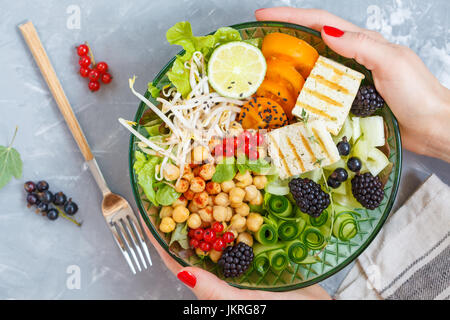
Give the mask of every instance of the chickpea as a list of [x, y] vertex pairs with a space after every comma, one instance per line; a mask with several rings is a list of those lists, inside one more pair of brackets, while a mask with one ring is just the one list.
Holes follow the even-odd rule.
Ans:
[[248, 170], [243, 174], [239, 172], [235, 175], [234, 179], [238, 181], [241, 181], [248, 180], [248, 178], [251, 178], [250, 170], [249, 172]]
[[246, 231], [247, 230], [247, 226], [245, 225], [242, 227], [235, 230], [239, 233], [237, 234], [239, 234]]
[[197, 165], [192, 169], [192, 171], [194, 175], [194, 177], [198, 177], [201, 169], [201, 167]]
[[193, 150], [193, 159], [195, 163], [200, 163], [203, 161], [208, 159], [210, 155], [208, 148], [207, 148], [203, 146], [196, 146]]
[[210, 251], [209, 252], [209, 256], [212, 261], [216, 263], [217, 263], [219, 259], [220, 259], [222, 255], [222, 251], [217, 251], [213, 249]]
[[214, 203], [219, 206], [227, 207], [230, 203], [228, 194], [221, 192], [214, 198]]
[[202, 222], [201, 218], [200, 217], [197, 213], [194, 213], [190, 215], [187, 221], [187, 223], [188, 227], [192, 229], [196, 229], [200, 227]]
[[231, 208], [235, 209], [239, 207], [244, 203], [242, 202], [231, 202], [230, 205]]
[[206, 183], [206, 187], [205, 188], [207, 193], [211, 195], [215, 195], [221, 192], [221, 189], [220, 184], [212, 181], [210, 181]]
[[257, 197], [257, 195], [259, 192], [255, 185], [250, 185], [246, 187], [245, 188], [245, 192], [246, 192], [244, 200], [246, 201], [250, 201]]
[[214, 138], [210, 139], [210, 140], [208, 144], [209, 148], [210, 152], [211, 151], [218, 145], [222, 142], [222, 140], [217, 138]]
[[188, 201], [182, 194], [172, 205], [173, 208], [175, 208], [175, 207], [180, 205], [186, 207], [188, 203]]
[[236, 184], [236, 187], [244, 188], [252, 184], [252, 179], [251, 175], [246, 177], [242, 181], [238, 181]]
[[229, 180], [231, 181], [225, 181], [221, 183], [221, 190], [224, 192], [228, 193], [231, 189], [235, 187], [235, 184], [233, 180]]
[[231, 224], [231, 228], [237, 230], [243, 228], [245, 225], [246, 227], [246, 218], [236, 214], [236, 215], [233, 216], [230, 223]]
[[196, 248], [195, 251], [198, 256], [208, 256], [210, 252], [206, 252], [201, 250], [200, 248]]
[[171, 232], [175, 229], [176, 225], [175, 221], [170, 217], [164, 217], [161, 221], [159, 228], [162, 232], [166, 233]]
[[198, 212], [200, 208], [192, 201], [191, 201], [188, 206], [189, 207], [187, 207], [190, 212], [192, 213], [196, 213]]
[[173, 212], [173, 208], [169, 206], [165, 206], [163, 207], [162, 207], [159, 213], [160, 218], [169, 217], [171, 217]]
[[192, 179], [190, 186], [190, 190], [196, 193], [200, 193], [200, 192], [204, 191], [206, 184], [204, 180], [200, 177], [196, 177]]
[[225, 208], [227, 209], [226, 217], [225, 221], [230, 221], [233, 215], [233, 209], [230, 207]]
[[188, 180], [181, 178], [183, 179], [178, 180], [175, 185], [175, 191], [181, 193], [182, 193], [186, 192], [189, 188], [189, 181], [186, 181]]
[[210, 180], [211, 180], [215, 172], [215, 168], [214, 164], [210, 163], [206, 164], [205, 164], [202, 166], [200, 168], [199, 176], [203, 178], [205, 181]]
[[245, 217], [246, 216], [250, 213], [250, 209], [248, 205], [246, 203], [242, 203], [237, 207], [235, 209], [235, 213], [237, 214]]
[[190, 213], [188, 209], [186, 207], [180, 206], [178, 206], [174, 208], [172, 214], [173, 220], [178, 223], [182, 223], [186, 221], [188, 218]]
[[231, 189], [229, 193], [229, 198], [231, 203], [235, 203], [235, 204], [243, 202], [243, 200], [245, 196], [245, 192], [242, 188], [236, 187], [235, 187]]
[[204, 192], [196, 193], [192, 201], [199, 209], [206, 207], [208, 203], [208, 199], [209, 197], [207, 192], [206, 191], [202, 191]]
[[213, 209], [213, 216], [214, 220], [221, 222], [225, 221], [227, 216], [227, 208], [222, 206], [214, 206]]
[[262, 216], [260, 214], [256, 213], [250, 213], [248, 217], [247, 218], [247, 222], [246, 220], [248, 230], [255, 232], [257, 232], [260, 228], [262, 225], [264, 221]]
[[249, 200], [249, 204], [254, 205], [261, 205], [263, 202], [263, 197], [260, 191], [258, 190], [257, 196], [253, 199], [250, 202]]
[[264, 189], [264, 188], [267, 183], [267, 177], [262, 175], [258, 175], [253, 178], [253, 185], [255, 185], [257, 189]]
[[251, 247], [253, 246], [253, 238], [250, 234], [246, 232], [243, 232], [239, 234], [236, 240], [236, 243], [238, 243], [242, 242], [246, 244]]
[[209, 206], [208, 206], [204, 208], [199, 210], [198, 213], [202, 221], [210, 223], [213, 221], [213, 208]]
[[190, 164], [186, 164], [184, 168], [184, 170], [182, 178], [188, 181], [189, 183], [194, 177], [194, 175], [190, 166], [188, 165]]
[[187, 190], [184, 194], [183, 192], [183, 196], [189, 201], [192, 200], [195, 194], [193, 191], [189, 190]]
[[174, 165], [169, 163], [168, 165], [167, 163], [163, 170], [163, 175], [166, 180], [170, 181], [174, 180], [178, 178], [180, 174], [180, 171], [178, 167]]

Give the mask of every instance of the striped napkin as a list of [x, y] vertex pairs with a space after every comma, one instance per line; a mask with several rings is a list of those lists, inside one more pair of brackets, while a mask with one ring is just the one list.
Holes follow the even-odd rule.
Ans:
[[435, 175], [431, 175], [424, 183], [386, 223], [376, 238], [358, 259], [336, 293], [335, 299], [391, 299], [410, 300], [450, 299], [450, 188]]

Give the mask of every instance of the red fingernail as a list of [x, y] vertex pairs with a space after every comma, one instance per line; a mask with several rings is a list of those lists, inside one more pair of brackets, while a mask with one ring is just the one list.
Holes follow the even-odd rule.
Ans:
[[261, 11], [267, 8], [261, 8], [256, 10], [255, 11], [256, 14], [258, 11]]
[[187, 271], [182, 271], [177, 274], [178, 279], [182, 281], [185, 284], [192, 288], [194, 288], [196, 284], [196, 277], [191, 273]]
[[326, 34], [330, 36], [337, 37], [341, 37], [344, 33], [345, 32], [337, 28], [330, 26], [324, 26], [323, 29]]

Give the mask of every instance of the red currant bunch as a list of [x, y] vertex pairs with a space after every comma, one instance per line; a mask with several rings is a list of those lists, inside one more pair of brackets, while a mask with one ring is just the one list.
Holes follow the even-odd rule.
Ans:
[[108, 73], [108, 64], [105, 62], [98, 62], [96, 65], [93, 56], [93, 55], [89, 47], [86, 42], [86, 44], [82, 44], [76, 47], [79, 58], [79, 63], [80, 67], [79, 71], [80, 75], [84, 78], [88, 78], [89, 82], [88, 86], [90, 90], [94, 92], [100, 90], [100, 81], [106, 84], [110, 83], [112, 79], [111, 73]]
[[222, 223], [218, 222], [214, 222], [210, 228], [202, 229], [204, 228], [190, 229], [188, 234], [190, 246], [195, 249], [198, 248], [205, 252], [208, 252], [212, 249], [219, 251], [223, 251], [227, 245], [234, 241], [234, 236], [231, 232], [227, 232], [223, 233], [224, 227]]

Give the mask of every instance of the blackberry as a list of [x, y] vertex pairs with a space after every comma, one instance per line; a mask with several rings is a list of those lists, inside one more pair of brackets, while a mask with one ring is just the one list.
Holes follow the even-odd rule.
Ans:
[[376, 110], [382, 108], [384, 105], [384, 100], [379, 94], [376, 90], [374, 86], [370, 85], [364, 85], [359, 88], [357, 95], [355, 99], [352, 104], [351, 111], [354, 115], [363, 117], [370, 116], [375, 113]]
[[221, 257], [218, 262], [218, 266], [222, 268], [224, 277], [229, 278], [239, 277], [241, 275], [248, 269], [254, 257], [253, 250], [250, 246], [242, 242], [235, 245], [227, 247], [224, 251]]
[[362, 174], [358, 174], [353, 178], [351, 182], [352, 188], [352, 192], [357, 201], [366, 208], [372, 210], [379, 206], [384, 197], [384, 192], [382, 182], [378, 176], [374, 177], [370, 172]]
[[289, 187], [292, 194], [297, 204], [301, 211], [308, 214], [313, 217], [318, 217], [330, 204], [330, 197], [327, 193], [322, 190], [320, 185], [309, 179], [296, 178], [289, 182]]

